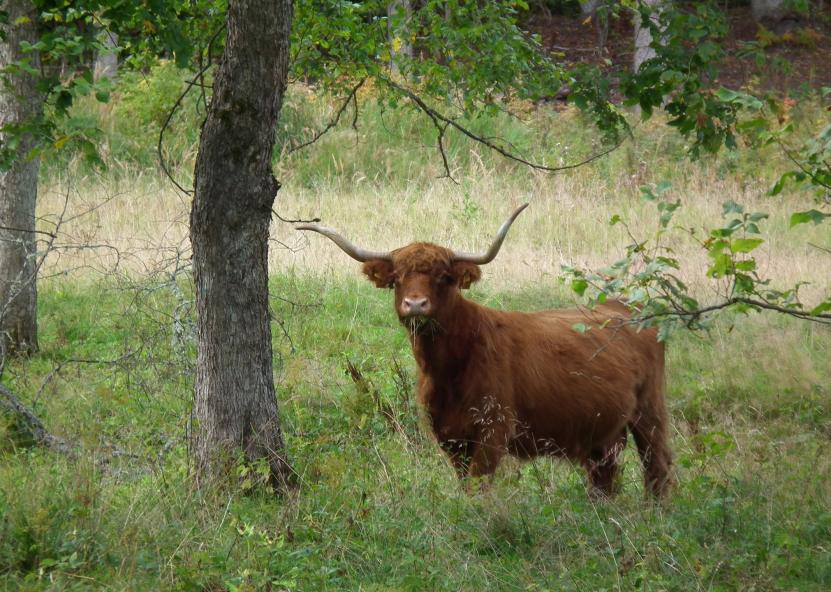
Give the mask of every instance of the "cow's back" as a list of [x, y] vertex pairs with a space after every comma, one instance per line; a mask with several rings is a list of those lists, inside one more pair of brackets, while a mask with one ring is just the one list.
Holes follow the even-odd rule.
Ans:
[[601, 447], [618, 438], [637, 410], [639, 393], [662, 357], [662, 346], [656, 342], [654, 330], [637, 331], [629, 322], [628, 308], [622, 303], [613, 302], [591, 309], [568, 309], [529, 313], [490, 311], [492, 318], [488, 324], [491, 355], [484, 354], [492, 371], [476, 389], [485, 396], [492, 385], [499, 385], [502, 406], [513, 410], [516, 426], [512, 448], [516, 454], [532, 456], [540, 452], [559, 453], [570, 457], [583, 458], [592, 448]]

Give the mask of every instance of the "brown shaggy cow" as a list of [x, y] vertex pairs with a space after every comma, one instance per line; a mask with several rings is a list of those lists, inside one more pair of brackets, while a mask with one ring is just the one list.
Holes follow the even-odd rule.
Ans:
[[[653, 329], [638, 330], [628, 322], [628, 308], [617, 300], [589, 309], [554, 310], [531, 313], [494, 310], [465, 299], [461, 291], [480, 278], [480, 266], [494, 259], [511, 224], [527, 204], [516, 210], [500, 229], [491, 248], [484, 254], [457, 253], [431, 243], [414, 243], [388, 253], [370, 252], [357, 247], [330, 228], [307, 224], [297, 228], [319, 232], [336, 242], [347, 254], [364, 263], [363, 271], [377, 287], [395, 289], [395, 310], [409, 333], [418, 368], [418, 396], [430, 419], [437, 439], [461, 477], [492, 474], [505, 453], [525, 458], [547, 453], [579, 461], [586, 469], [593, 492], [609, 496], [615, 489], [619, 455], [627, 442], [627, 428], [633, 435], [643, 464], [646, 488], [659, 498], [667, 490], [671, 457], [667, 442], [667, 416], [664, 399], [664, 348]], [[578, 322], [590, 327], [584, 334], [573, 329]]]

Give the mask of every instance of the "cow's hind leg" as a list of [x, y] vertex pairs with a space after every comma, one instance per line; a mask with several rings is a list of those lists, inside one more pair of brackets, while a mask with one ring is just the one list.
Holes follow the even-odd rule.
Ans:
[[589, 457], [584, 463], [588, 476], [591, 495], [601, 497], [610, 497], [616, 493], [618, 489], [619, 462], [621, 454], [626, 444], [627, 435], [625, 431], [610, 445], [592, 450]]
[[666, 494], [671, 483], [670, 468], [672, 462], [667, 440], [666, 413], [656, 413], [647, 412], [642, 414], [628, 426], [633, 434], [644, 469], [644, 478], [645, 488], [658, 499]]

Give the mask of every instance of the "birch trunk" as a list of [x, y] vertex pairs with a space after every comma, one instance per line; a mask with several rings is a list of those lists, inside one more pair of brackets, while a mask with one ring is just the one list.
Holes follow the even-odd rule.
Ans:
[[799, 25], [801, 20], [801, 16], [790, 3], [783, 0], [751, 0], [751, 7], [754, 20], [763, 25], [775, 33], [780, 34]]

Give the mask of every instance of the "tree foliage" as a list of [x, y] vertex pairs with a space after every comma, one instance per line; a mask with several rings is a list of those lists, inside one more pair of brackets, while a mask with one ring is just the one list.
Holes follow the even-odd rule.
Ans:
[[[39, 54], [41, 68], [32, 68], [32, 60], [27, 58], [6, 67], [0, 73], [4, 84], [14, 86], [14, 76], [24, 71], [36, 77], [39, 90], [44, 102], [43, 115], [35, 120], [6, 125], [3, 130], [8, 139], [0, 148], [0, 166], [8, 167], [14, 155], [14, 139], [30, 132], [39, 141], [30, 157], [63, 149], [79, 151], [88, 158], [99, 163], [97, 148], [97, 130], [72, 117], [71, 108], [80, 97], [93, 96], [100, 102], [108, 102], [113, 83], [107, 78], [95, 79], [93, 67], [95, 53], [108, 50], [104, 42], [104, 35], [117, 35], [122, 59], [132, 68], [143, 68], [163, 55], [172, 58], [182, 67], [191, 67], [195, 50], [208, 39], [223, 18], [225, 2], [202, 0], [193, 2], [156, 0], [32, 0], [38, 15], [39, 40], [22, 48], [25, 54]], [[57, 126], [57, 121], [70, 120], [69, 125]]]
[[[779, 195], [787, 188], [814, 191], [817, 207], [792, 213], [790, 222], [798, 232], [801, 224], [827, 222], [831, 181], [831, 126], [826, 122], [811, 130], [797, 129], [788, 118], [788, 102], [780, 98], [720, 87], [718, 65], [725, 56], [727, 24], [723, 2], [664, 3], [656, 16], [644, 2], [618, 2], [613, 10], [639, 20], [651, 31], [655, 55], [634, 72], [623, 69], [611, 72], [589, 65], [566, 66], [546, 52], [539, 38], [526, 32], [519, 24], [529, 5], [524, 1], [479, 2], [424, 0], [388, 13], [389, 1], [296, 0], [292, 34], [291, 76], [343, 100], [338, 118], [350, 104], [358, 118], [358, 89], [368, 80], [374, 81], [378, 99], [389, 105], [415, 109], [435, 128], [437, 149], [450, 176], [444, 138], [454, 130], [512, 159], [548, 171], [561, 170], [525, 160], [507, 141], [481, 136], [468, 124], [482, 113], [514, 112], [518, 105], [540, 101], [567, 89], [568, 98], [596, 124], [600, 138], [612, 147], [627, 137], [629, 120], [612, 95], [616, 92], [626, 106], [639, 106], [642, 119], [664, 111], [670, 125], [688, 140], [691, 159], [724, 149], [737, 150], [743, 145], [778, 145], [792, 166], [782, 171], [770, 194]], [[44, 63], [41, 86], [47, 105], [42, 121], [22, 123], [20, 130], [4, 129], [13, 140], [15, 131], [36, 130], [42, 151], [75, 146], [95, 158], [95, 129], [69, 125], [58, 136], [54, 118], [67, 116], [76, 97], [92, 94], [107, 101], [110, 82], [93, 80], [89, 56], [101, 46], [100, 30], [118, 33], [123, 57], [132, 68], [142, 68], [161, 54], [198, 72], [191, 89], [209, 85], [201, 75], [212, 67], [221, 44], [225, 4], [222, 0], [175, 1], [38, 0], [42, 38], [29, 49], [40, 53]], [[671, 279], [675, 262], [670, 253], [649, 250], [642, 239], [634, 241], [610, 283], [598, 282], [589, 270], [573, 270], [578, 294], [595, 285], [598, 298], [622, 293], [652, 319], [681, 318], [691, 327], [710, 310], [773, 308], [812, 318], [826, 312], [829, 300], [803, 308], [797, 296], [799, 286], [772, 292], [769, 280], [758, 276], [751, 255], [764, 237], [763, 213], [728, 212], [727, 224], [717, 223], [701, 239], [711, 264], [704, 272], [711, 280], [728, 283], [718, 302], [700, 304], [685, 286]], [[643, 192], [654, 197], [659, 216], [658, 245], [664, 233], [672, 232], [672, 214], [681, 204], [664, 201], [657, 187]], [[2, 72], [6, 80], [29, 67], [25, 59]], [[337, 120], [315, 135], [315, 139], [336, 125]], [[764, 307], [737, 299], [763, 302]], [[631, 274], [636, 259], [640, 270]]]

